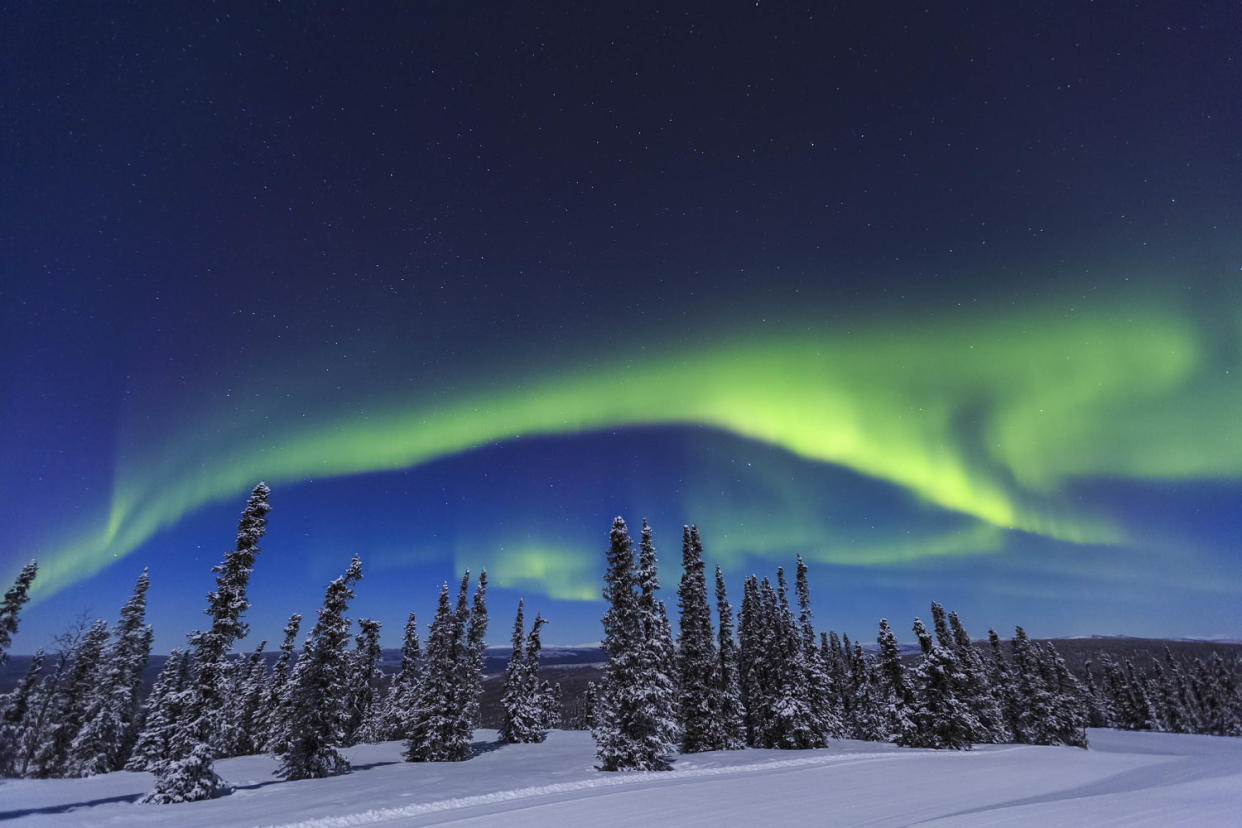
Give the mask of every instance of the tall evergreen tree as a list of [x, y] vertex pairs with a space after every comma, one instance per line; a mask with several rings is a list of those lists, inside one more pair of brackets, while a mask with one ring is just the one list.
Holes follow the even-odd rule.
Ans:
[[[988, 669], [983, 657], [973, 644], [955, 612], [949, 612], [948, 625], [951, 631], [950, 646], [956, 657], [964, 678], [964, 698], [979, 723], [979, 730], [972, 735], [972, 741], [980, 743], [1004, 743], [1011, 740], [1012, 735], [1008, 727], [1001, 695], [991, 682]], [[939, 605], [933, 602], [933, 616]]]
[[519, 599], [511, 641], [511, 655], [506, 668], [502, 693], [502, 720], [499, 730], [500, 741], [506, 743], [515, 743], [523, 741], [524, 729], [521, 717], [525, 712], [525, 665], [523, 643], [525, 634], [524, 623], [524, 601]]
[[29, 589], [37, 574], [37, 562], [32, 560], [24, 566], [20, 571], [14, 583], [6, 592], [2, 602], [0, 602], [0, 667], [7, 661], [7, 652], [12, 639], [18, 628], [19, 617], [21, 608], [29, 599]]
[[282, 704], [288, 693], [288, 686], [293, 672], [296, 659], [296, 639], [302, 619], [301, 613], [292, 613], [283, 630], [283, 637], [278, 656], [273, 668], [265, 690], [260, 731], [263, 749], [277, 753], [283, 752], [284, 746], [282, 739], [287, 730], [287, 710]]
[[650, 557], [650, 564], [635, 570], [633, 546], [624, 520], [617, 516], [611, 527], [603, 596], [608, 605], [603, 617], [604, 635], [602, 645], [607, 659], [593, 733], [601, 768], [610, 771], [627, 769], [644, 770], [666, 769], [675, 744], [675, 724], [671, 716], [671, 685], [657, 660], [665, 646], [660, 620], [663, 606], [654, 600], [655, 584], [654, 551], [643, 550], [644, 558]]
[[[696, 527], [683, 526], [682, 555], [683, 572], [678, 590], [678, 604], [680, 612], [680, 630], [677, 642], [677, 661], [680, 682], [681, 752], [691, 753], [722, 748], [719, 715], [720, 702], [716, 672], [718, 655], [714, 646], [701, 546]], [[647, 543], [647, 528], [644, 521], [644, 544]]]
[[71, 747], [85, 721], [94, 688], [98, 686], [103, 656], [109, 637], [107, 623], [98, 619], [82, 637], [72, 656], [72, 662], [67, 681], [55, 687], [48, 718], [51, 725], [43, 742], [37, 749], [34, 758], [33, 775], [42, 778], [64, 776], [69, 772], [68, 762]]
[[346, 651], [349, 634], [349, 621], [345, 616], [349, 600], [354, 597], [353, 587], [362, 576], [361, 563], [356, 555], [346, 572], [331, 582], [326, 591], [324, 603], [290, 682], [287, 733], [282, 740], [285, 747], [277, 774], [288, 780], [325, 777], [349, 772], [349, 763], [335, 748], [344, 742], [345, 714], [341, 702], [348, 697]]
[[786, 581], [783, 568], [777, 567], [776, 607], [768, 605], [768, 614], [773, 651], [779, 655], [774, 664], [773, 694], [769, 705], [768, 746], [784, 749], [804, 749], [825, 746], [826, 740], [816, 713], [808, 680], [809, 671], [804, 655], [800, 634], [788, 601]]
[[118, 770], [124, 765], [135, 738], [134, 727], [139, 708], [142, 677], [148, 663], [153, 633], [151, 627], [145, 623], [146, 593], [149, 587], [148, 572], [144, 569], [138, 579], [130, 598], [122, 608], [112, 644], [103, 656], [87, 705], [82, 727], [69, 747], [67, 759], [67, 775], [86, 776]]
[[461, 703], [462, 713], [459, 725], [460, 737], [469, 744], [475, 728], [480, 726], [480, 716], [479, 705], [482, 692], [485, 643], [488, 618], [485, 601], [487, 582], [486, 570], [481, 570], [472, 599], [471, 610], [466, 628], [466, 637], [462, 665], [463, 676], [460, 685], [463, 698]]
[[239, 673], [235, 704], [237, 742], [234, 748], [235, 755], [249, 755], [265, 750], [266, 738], [264, 715], [265, 698], [269, 688], [269, 682], [263, 654], [267, 642], [264, 640], [250, 653]]
[[360, 631], [355, 638], [355, 648], [349, 655], [346, 672], [347, 706], [343, 728], [343, 744], [349, 745], [364, 739], [363, 727], [373, 714], [383, 677], [380, 667], [381, 651], [380, 640], [381, 624], [369, 618], [359, 618]]
[[404, 737], [406, 724], [411, 720], [420, 682], [419, 662], [421, 655], [415, 613], [410, 611], [404, 631], [401, 663], [398, 671], [388, 689], [385, 701], [385, 708], [381, 724], [382, 739], [396, 739]]
[[745, 721], [739, 679], [739, 657], [738, 644], [734, 637], [734, 627], [733, 610], [727, 598], [725, 582], [721, 570], [718, 566], [715, 571], [715, 592], [718, 620], [718, 667], [716, 672], [718, 684], [719, 704], [718, 717], [719, 747], [726, 750], [742, 749], [745, 745]]
[[677, 716], [678, 696], [676, 662], [676, 652], [671, 627], [664, 602], [656, 597], [660, 587], [656, 552], [652, 540], [652, 531], [644, 518], [640, 539], [636, 580], [639, 591], [637, 600], [643, 644], [643, 681], [650, 708], [659, 712], [655, 720], [657, 733], [653, 738], [653, 744], [671, 743], [675, 745], [680, 742], [680, 723]]
[[154, 768], [168, 755], [169, 745], [180, 714], [190, 671], [187, 653], [174, 649], [170, 653], [158, 676], [146, 703], [146, 708], [137, 740], [123, 768], [130, 771], [142, 771]]
[[918, 742], [918, 727], [914, 714], [914, 697], [906, 681], [905, 672], [900, 660], [900, 652], [894, 635], [886, 619], [880, 619], [878, 639], [879, 648], [877, 677], [880, 681], [879, 693], [880, 701], [879, 713], [886, 738], [899, 744], [913, 744]]
[[217, 574], [215, 591], [209, 594], [206, 612], [212, 619], [211, 628], [192, 634], [193, 666], [192, 687], [182, 714], [184, 720], [173, 735], [169, 759], [156, 768], [156, 787], [143, 798], [142, 802], [162, 804], [208, 799], [229, 792], [232, 788], [214, 772], [213, 763], [222, 746], [235, 742], [235, 735], [227, 716], [227, 694], [230, 689], [228, 654], [235, 641], [246, 636], [247, 626], [241, 619], [249, 605], [246, 590], [255, 559], [260, 552], [259, 543], [266, 531], [270, 489], [261, 481], [252, 491], [239, 523], [235, 546], [213, 570]]
[[438, 609], [429, 631], [424, 671], [406, 728], [407, 744], [405, 755], [407, 761], [462, 761], [468, 758], [471, 734], [469, 715], [470, 698], [467, 686], [474, 661], [470, 648], [468, 630], [470, 612], [467, 605], [469, 572], [463, 577], [455, 610], [449, 610], [447, 583], [442, 587]]
[[739, 651], [739, 688], [741, 693], [747, 745], [755, 746], [760, 744], [763, 716], [761, 709], [763, 705], [763, 689], [761, 681], [763, 677], [766, 656], [762, 648], [760, 614], [761, 609], [757, 576], [752, 574], [745, 579], [738, 625]]
[[553, 689], [548, 683], [540, 680], [538, 669], [541, 646], [541, 628], [547, 621], [537, 614], [523, 646], [523, 607], [520, 601], [513, 631], [513, 652], [506, 670], [502, 699], [503, 715], [500, 736], [501, 742], [518, 743], [542, 742], [555, 718], [551, 709], [555, 702]]
[[799, 609], [798, 624], [807, 700], [811, 707], [816, 732], [809, 745], [815, 747], [827, 746], [827, 735], [841, 735], [841, 723], [835, 711], [834, 697], [835, 691], [830, 674], [816, 644], [809, 593], [808, 569], [802, 557], [798, 555], [796, 561], [795, 586]]
[[916, 737], [904, 743], [919, 747], [969, 749], [973, 738], [982, 728], [964, 699], [967, 683], [954, 652], [950, 647], [952, 639], [944, 622], [943, 609], [938, 613], [933, 610], [938, 643], [934, 642], [920, 620], [916, 617], [913, 628], [924, 656], [912, 677], [912, 681], [916, 706], [914, 715]]
[[40, 649], [34, 655], [22, 679], [16, 687], [0, 701], [0, 777], [16, 776], [20, 767], [20, 757], [22, 750], [23, 725], [27, 722], [31, 701], [35, 697], [44, 661], [44, 652]]

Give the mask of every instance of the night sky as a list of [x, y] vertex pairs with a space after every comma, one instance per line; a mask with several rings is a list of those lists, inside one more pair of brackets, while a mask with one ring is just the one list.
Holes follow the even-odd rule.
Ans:
[[957, 609], [973, 634], [1023, 623], [1034, 635], [1242, 636], [1242, 16], [1236, 3], [806, 4], [712, 2], [695, 6], [424, 3], [0, 4], [0, 574], [7, 583], [31, 556], [43, 567], [13, 651], [38, 648], [83, 610], [111, 619], [146, 566], [157, 652], [177, 646], [194, 626], [252, 484], [272, 485], [270, 527], [251, 582], [251, 641], [274, 639], [289, 612], [311, 613], [356, 551], [365, 565], [353, 614], [378, 618], [391, 647], [410, 608], [428, 622], [441, 580], [486, 565], [496, 644], [520, 596], [552, 620], [545, 637], [563, 645], [599, 639], [600, 581], [611, 516], [653, 523], [669, 606], [680, 570], [680, 525], [699, 524], [708, 565], [721, 564], [738, 603], [743, 575], [808, 558], [818, 625], [869, 640], [885, 615], [902, 635], [933, 598]]

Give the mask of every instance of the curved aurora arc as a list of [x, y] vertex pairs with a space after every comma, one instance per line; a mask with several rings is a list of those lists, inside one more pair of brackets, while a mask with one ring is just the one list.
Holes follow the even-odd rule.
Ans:
[[[241, 495], [259, 478], [275, 486], [316, 478], [405, 468], [518, 436], [559, 435], [639, 425], [687, 425], [713, 428], [784, 449], [806, 459], [836, 464], [905, 489], [927, 504], [974, 518], [985, 530], [1020, 530], [1074, 543], [1117, 544], [1127, 541], [1125, 529], [1111, 518], [1058, 497], [1069, 481], [1094, 477], [1168, 479], [1236, 477], [1242, 470], [1242, 395], [1189, 319], [1170, 308], [1143, 307], [1079, 313], [1035, 312], [978, 319], [955, 319], [894, 329], [834, 330], [782, 335], [759, 329], [732, 334], [721, 345], [632, 349], [599, 365], [585, 360], [562, 370], [517, 372], [436, 402], [390, 400], [365, 415], [342, 413], [294, 427], [249, 431], [247, 440], [211, 447], [173, 438], [154, 445], [144, 461], [119, 467], [107, 520], [41, 552], [40, 598], [89, 576], [203, 505]], [[931, 540], [924, 553], [906, 549], [897, 558], [954, 554], [950, 545]], [[296, 423], [290, 412], [265, 411], [271, 423]]]

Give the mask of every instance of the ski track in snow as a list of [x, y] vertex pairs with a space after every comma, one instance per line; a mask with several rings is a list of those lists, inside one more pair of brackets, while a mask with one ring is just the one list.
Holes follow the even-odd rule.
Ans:
[[697, 778], [743, 774], [800, 768], [844, 762], [858, 763], [884, 761], [902, 757], [898, 754], [885, 754], [861, 759], [856, 755], [819, 756], [724, 767], [650, 772], [621, 772], [611, 777], [522, 788], [385, 809], [374, 809], [352, 814], [318, 818], [269, 826], [263, 828], [343, 828], [380, 823], [440, 812], [546, 796], [645, 783], [669, 784]]

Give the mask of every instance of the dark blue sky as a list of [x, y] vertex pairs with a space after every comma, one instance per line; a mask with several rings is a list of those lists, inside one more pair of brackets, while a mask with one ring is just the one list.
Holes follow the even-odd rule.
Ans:
[[79, 5], [7, 2], [0, 51], [0, 479], [0, 576], [38, 555], [46, 570], [15, 647], [33, 650], [84, 608], [111, 618], [142, 566], [150, 566], [158, 650], [193, 627], [250, 485], [267, 478], [275, 511], [253, 583], [255, 635], [275, 638], [285, 615], [317, 607], [324, 585], [357, 551], [366, 571], [354, 612], [382, 619], [391, 645], [409, 608], [429, 617], [438, 584], [465, 566], [489, 568], [499, 618], [523, 595], [552, 619], [548, 639], [568, 644], [599, 638], [596, 590], [610, 516], [651, 519], [674, 586], [681, 523], [696, 522], [736, 591], [746, 573], [810, 559], [819, 622], [869, 639], [880, 615], [908, 619], [935, 597], [958, 609], [975, 632], [1022, 623], [1038, 634], [1241, 635], [1242, 373], [1242, 93], [1237, 4], [1073, 3], [803, 7], [768, 2], [591, 8], [556, 4], [325, 4]]

